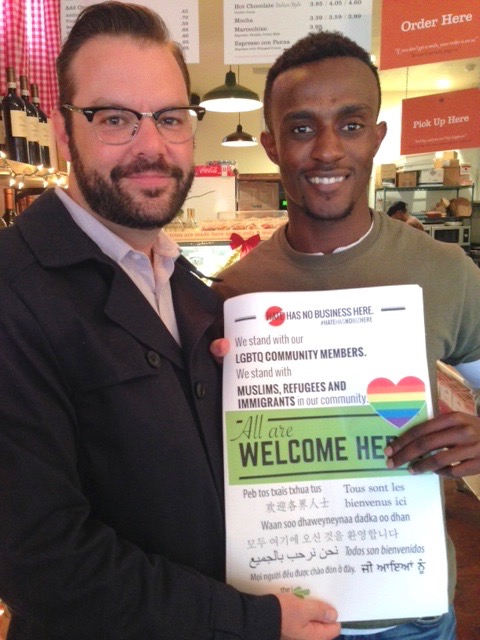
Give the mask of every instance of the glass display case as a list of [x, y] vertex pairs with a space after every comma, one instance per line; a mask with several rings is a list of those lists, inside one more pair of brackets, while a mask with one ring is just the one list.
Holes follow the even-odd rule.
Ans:
[[204, 276], [214, 276], [227, 265], [234, 257], [236, 253], [231, 247], [229, 241], [208, 241], [195, 243], [191, 242], [178, 242], [182, 253]]

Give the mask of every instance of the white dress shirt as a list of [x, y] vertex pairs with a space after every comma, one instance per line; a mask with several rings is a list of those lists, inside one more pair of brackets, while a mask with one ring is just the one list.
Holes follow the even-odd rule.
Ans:
[[78, 204], [62, 189], [56, 187], [55, 191], [77, 225], [98, 245], [100, 249], [120, 266], [133, 281], [160, 317], [179, 345], [180, 339], [171, 292], [170, 279], [174, 269], [174, 263], [180, 252], [178, 245], [161, 229], [153, 245], [153, 265], [148, 257], [142, 252], [135, 250], [126, 242]]

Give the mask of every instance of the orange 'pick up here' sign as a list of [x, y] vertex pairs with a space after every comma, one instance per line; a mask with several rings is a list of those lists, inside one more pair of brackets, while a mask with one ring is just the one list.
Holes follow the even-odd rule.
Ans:
[[478, 115], [480, 111], [480, 91], [476, 88], [408, 99], [402, 101], [402, 117], [401, 154], [414, 154], [440, 150], [474, 148], [480, 146], [480, 128], [478, 124]]

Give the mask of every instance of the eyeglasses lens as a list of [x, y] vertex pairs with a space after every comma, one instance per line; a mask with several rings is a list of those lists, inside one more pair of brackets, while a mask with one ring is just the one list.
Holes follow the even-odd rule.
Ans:
[[[136, 115], [131, 111], [116, 109], [96, 111], [92, 123], [97, 136], [103, 143], [114, 145], [121, 145], [130, 142], [138, 132], [140, 121]], [[156, 121], [157, 130], [167, 143], [178, 144], [186, 142], [192, 138], [195, 134], [198, 122], [198, 118], [194, 111], [187, 109], [174, 109], [161, 112]]]

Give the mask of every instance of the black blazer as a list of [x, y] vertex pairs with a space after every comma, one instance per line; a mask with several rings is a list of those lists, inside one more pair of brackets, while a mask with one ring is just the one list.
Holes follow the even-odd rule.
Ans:
[[46, 192], [20, 217], [16, 226], [0, 233], [0, 596], [14, 611], [8, 640], [99, 640], [268, 639], [279, 638], [279, 614], [277, 598], [246, 596], [223, 584], [225, 554], [221, 428], [221, 372], [207, 350], [212, 339], [219, 336], [220, 302], [215, 293], [177, 264], [170, 282], [182, 344], [180, 349], [150, 305], [125, 273], [78, 228], [53, 191]]

